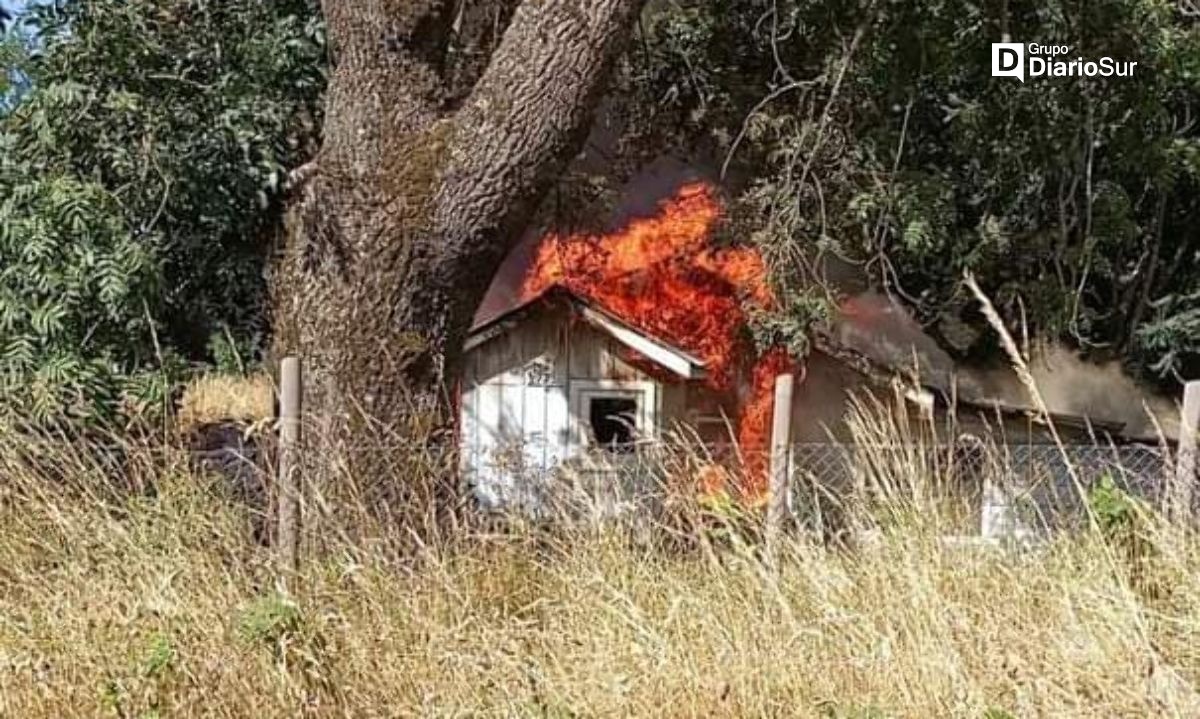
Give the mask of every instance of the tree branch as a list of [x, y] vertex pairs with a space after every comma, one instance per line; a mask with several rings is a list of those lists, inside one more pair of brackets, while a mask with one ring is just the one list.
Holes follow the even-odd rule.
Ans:
[[521, 0], [457, 0], [457, 6], [451, 26], [452, 34], [446, 66], [446, 78], [450, 105], [455, 106], [469, 94], [487, 67], [489, 59], [501, 40]]
[[[520, 5], [484, 74], [456, 116], [435, 204], [434, 225], [447, 244], [437, 251], [445, 254], [448, 267], [485, 269], [489, 272], [507, 251], [552, 180], [563, 170], [585, 132], [612, 65], [644, 0], [528, 0]], [[489, 277], [465, 277], [460, 280], [485, 284]]]
[[311, 160], [293, 169], [288, 174], [284, 186], [284, 191], [289, 193], [301, 188], [305, 185], [317, 174], [318, 168], [318, 164], [316, 160]]

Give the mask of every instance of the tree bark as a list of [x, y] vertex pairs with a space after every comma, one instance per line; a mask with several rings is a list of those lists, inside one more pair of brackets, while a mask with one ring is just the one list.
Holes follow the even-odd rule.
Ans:
[[346, 454], [332, 446], [361, 443], [368, 423], [398, 438], [415, 438], [442, 424], [466, 333], [494, 272], [520, 235], [541, 197], [579, 148], [608, 72], [643, 0], [525, 0], [516, 7], [486, 68], [463, 100], [447, 80], [447, 47], [461, 8], [448, 0], [325, 0], [333, 56], [323, 145], [305, 185], [297, 190], [289, 218], [289, 241], [276, 281], [276, 351], [301, 355], [305, 366], [308, 416], [316, 421], [309, 450], [330, 466]]

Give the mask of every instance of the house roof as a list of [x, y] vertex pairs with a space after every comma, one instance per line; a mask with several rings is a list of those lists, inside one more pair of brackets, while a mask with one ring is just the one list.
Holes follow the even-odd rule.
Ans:
[[849, 367], [878, 385], [886, 384], [899, 374], [912, 382], [918, 392], [905, 394], [906, 399], [918, 403], [924, 399], [943, 407], [958, 407], [983, 413], [1025, 417], [1044, 425], [1048, 420], [1056, 425], [1097, 432], [1116, 437], [1121, 436], [1125, 429], [1125, 423], [1096, 419], [1087, 416], [1055, 412], [1043, 413], [1033, 406], [1016, 404], [997, 398], [977, 395], [962, 391], [953, 374], [935, 375], [932, 381], [925, 379], [927, 375], [919, 375], [910, 370], [904, 370], [895, 364], [874, 358], [855, 348], [842, 343], [836, 336], [826, 333], [815, 336], [814, 346], [817, 350]]
[[[1036, 422], [1046, 422], [1046, 417], [1033, 406], [1017, 404], [990, 396], [960, 382], [950, 360], [930, 351], [927, 347], [880, 339], [880, 334], [845, 320], [814, 336], [815, 349], [849, 367], [878, 385], [885, 385], [898, 375], [908, 380], [917, 392], [905, 394], [911, 401], [920, 402], [922, 393], [940, 406], [962, 408], [984, 413], [1026, 417]], [[616, 341], [686, 380], [703, 379], [706, 375], [705, 362], [680, 348], [624, 321], [590, 301], [561, 286], [555, 286], [540, 294], [523, 300], [500, 314], [473, 326], [463, 349], [470, 351], [505, 333], [531, 313], [553, 305], [568, 306], [575, 316]], [[1124, 423], [1094, 419], [1087, 416], [1050, 412], [1048, 419], [1057, 425], [1121, 436], [1125, 428]]]
[[574, 315], [613, 340], [647, 358], [683, 379], [692, 380], [703, 379], [706, 375], [705, 363], [700, 359], [670, 343], [620, 319], [584, 298], [561, 286], [555, 286], [540, 294], [519, 303], [500, 315], [472, 327], [464, 347], [468, 352], [496, 338], [524, 319], [532, 312], [550, 305], [564, 305], [570, 308]]
[[[817, 348], [878, 383], [900, 376], [911, 389], [910, 398], [914, 401], [932, 401], [938, 405], [994, 415], [1021, 416], [1043, 424], [1048, 420], [1059, 426], [1124, 438], [1129, 429], [1126, 423], [1112, 418], [1074, 412], [1051, 412], [1047, 416], [1012, 392], [1000, 393], [983, 381], [980, 374], [959, 364], [932, 338], [903, 305], [887, 295], [867, 291], [844, 299], [833, 322], [814, 339]], [[1014, 373], [1011, 382], [1018, 382]]]

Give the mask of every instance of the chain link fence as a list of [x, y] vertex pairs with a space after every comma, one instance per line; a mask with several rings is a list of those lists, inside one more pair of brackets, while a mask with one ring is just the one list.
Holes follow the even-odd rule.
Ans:
[[933, 498], [960, 509], [960, 532], [992, 536], [1033, 533], [1075, 526], [1085, 518], [1085, 499], [1101, 485], [1119, 489], [1154, 505], [1160, 505], [1172, 465], [1164, 448], [1141, 444], [1115, 446], [1034, 444], [989, 446], [981, 442], [950, 444], [861, 445], [828, 443], [805, 443], [792, 446], [790, 501], [793, 513], [804, 526], [828, 532], [832, 517], [841, 517], [848, 503], [882, 495]]
[[[823, 535], [838, 531], [846, 525], [848, 507], [888, 499], [937, 505], [956, 521], [949, 529], [957, 534], [993, 536], [1064, 529], [1085, 521], [1085, 500], [1099, 485], [1112, 486], [1158, 507], [1173, 465], [1164, 448], [1144, 444], [1113, 446], [1091, 445], [988, 445], [982, 442], [947, 444], [904, 443], [873, 445], [828, 442], [792, 444], [787, 458], [789, 482], [788, 506], [795, 524]], [[549, 469], [527, 461], [529, 447], [516, 446], [483, 459], [467, 477], [467, 488], [481, 509], [513, 511], [533, 516], [587, 515], [601, 517], [656, 510], [665, 494], [694, 494], [757, 482], [765, 488], [770, 456], [748, 456], [731, 446], [682, 448], [646, 441], [617, 454], [594, 452], [563, 459]]]

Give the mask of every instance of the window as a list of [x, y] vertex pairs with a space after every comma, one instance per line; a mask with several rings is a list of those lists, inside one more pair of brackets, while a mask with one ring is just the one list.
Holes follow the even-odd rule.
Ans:
[[570, 418], [571, 452], [597, 450], [610, 455], [610, 460], [631, 456], [635, 451], [635, 443], [657, 435], [656, 385], [648, 381], [616, 380], [579, 380], [571, 380], [568, 396], [568, 409]]
[[588, 403], [588, 420], [595, 443], [610, 452], [628, 453], [632, 451], [637, 421], [638, 405], [636, 398], [617, 396], [593, 396]]

